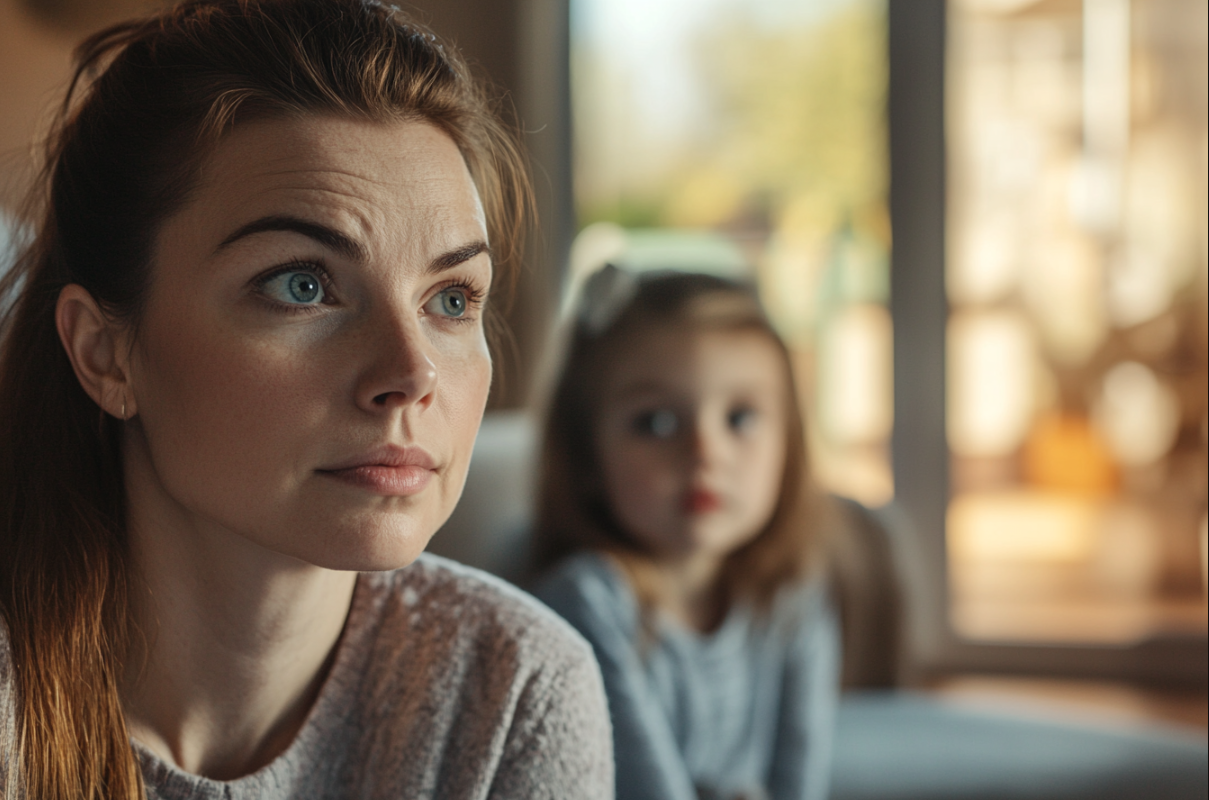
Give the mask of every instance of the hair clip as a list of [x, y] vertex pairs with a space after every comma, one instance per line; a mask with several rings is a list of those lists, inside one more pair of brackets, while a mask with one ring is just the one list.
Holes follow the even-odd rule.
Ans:
[[587, 279], [581, 293], [578, 320], [585, 331], [593, 336], [598, 336], [608, 328], [628, 305], [637, 292], [639, 281], [637, 275], [608, 263]]

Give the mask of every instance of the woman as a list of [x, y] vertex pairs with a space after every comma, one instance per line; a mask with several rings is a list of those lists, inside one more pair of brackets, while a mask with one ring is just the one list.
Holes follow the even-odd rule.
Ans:
[[44, 207], [37, 237], [3, 286], [17, 301], [5, 327], [0, 375], [0, 693], [0, 783], [8, 797], [610, 797], [612, 777], [609, 727], [598, 671], [584, 642], [537, 604], [475, 572], [420, 554], [460, 494], [492, 374], [485, 334], [488, 294], [511, 262], [527, 196], [520, 159], [454, 53], [387, 6], [355, 0], [191, 0], [154, 18], [111, 28], [81, 45], [77, 75], [49, 149]]

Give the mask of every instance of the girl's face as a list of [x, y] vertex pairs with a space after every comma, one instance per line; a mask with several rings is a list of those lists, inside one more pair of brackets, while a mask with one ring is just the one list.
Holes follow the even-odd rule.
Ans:
[[308, 563], [336, 569], [384, 569], [411, 562], [450, 513], [461, 492], [489, 388], [491, 364], [483, 330], [483, 307], [493, 274], [483, 210], [473, 182], [452, 139], [422, 122], [375, 123], [330, 117], [260, 120], [238, 127], [217, 146], [184, 208], [166, 221], [157, 238], [145, 308], [131, 351], [129, 397], [135, 415], [127, 427], [125, 448], [132, 520], [145, 526], [230, 534]]
[[788, 379], [778, 347], [763, 332], [730, 330], [696, 331], [668, 325], [645, 332], [612, 368], [606, 380], [595, 441], [612, 510], [623, 529], [658, 556], [676, 560], [705, 555], [722, 558], [755, 537], [769, 523], [779, 497], [786, 457]]

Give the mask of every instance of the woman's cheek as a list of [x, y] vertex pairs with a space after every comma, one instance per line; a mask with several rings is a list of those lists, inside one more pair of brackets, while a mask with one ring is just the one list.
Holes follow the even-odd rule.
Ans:
[[464, 331], [459, 323], [429, 321], [427, 348], [437, 364], [438, 379], [448, 390], [457, 387], [470, 395], [489, 389], [492, 370], [490, 351], [480, 326]]

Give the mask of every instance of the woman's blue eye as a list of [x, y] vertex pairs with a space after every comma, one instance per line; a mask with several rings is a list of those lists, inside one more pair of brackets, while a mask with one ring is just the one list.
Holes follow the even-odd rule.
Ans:
[[433, 298], [437, 306], [436, 312], [444, 316], [458, 318], [464, 316], [469, 306], [468, 294], [464, 289], [453, 287], [441, 291]]
[[261, 290], [265, 295], [274, 300], [291, 305], [314, 305], [322, 303], [325, 298], [325, 292], [320, 277], [309, 271], [289, 271], [273, 276], [262, 285]]
[[750, 427], [754, 422], [756, 418], [756, 411], [748, 407], [741, 407], [729, 411], [727, 417], [727, 423], [730, 429], [736, 431], [740, 432]]
[[679, 427], [679, 421], [675, 413], [666, 409], [660, 409], [641, 413], [635, 419], [633, 425], [635, 431], [641, 435], [664, 439], [670, 438], [675, 435]]

